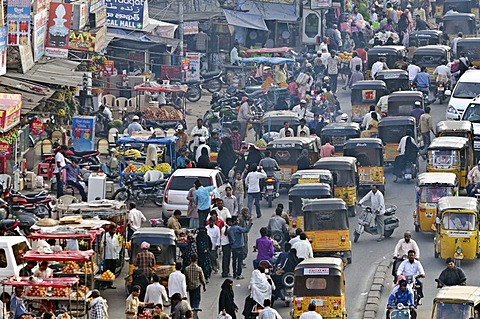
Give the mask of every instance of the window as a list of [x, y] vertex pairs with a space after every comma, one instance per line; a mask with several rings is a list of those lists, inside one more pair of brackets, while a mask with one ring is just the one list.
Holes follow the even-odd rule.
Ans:
[[15, 260], [17, 265], [21, 265], [24, 263], [23, 256], [26, 252], [30, 250], [30, 248], [27, 243], [28, 242], [21, 242], [12, 246], [12, 250], [15, 257]]
[[440, 198], [446, 196], [452, 196], [453, 192], [453, 191], [452, 187], [424, 187], [421, 192], [420, 201], [420, 202], [427, 203], [437, 203]]
[[326, 289], [327, 285], [327, 282], [325, 278], [307, 278], [306, 281], [306, 288], [310, 290], [322, 290]]
[[305, 27], [304, 31], [305, 35], [309, 38], [314, 38], [317, 36], [319, 28], [319, 19], [317, 15], [313, 13], [309, 13], [305, 19]]
[[[480, 85], [477, 83], [463, 82], [459, 81], [455, 87], [455, 89], [453, 95], [454, 98], [463, 98], [472, 99], [476, 97], [476, 96], [480, 94]], [[465, 116], [464, 119], [468, 119]]]
[[170, 190], [183, 191], [187, 191], [193, 186], [196, 179], [199, 179], [202, 185], [205, 186], [210, 186], [210, 178], [208, 177], [186, 176], [173, 176], [173, 179], [169, 187]]
[[468, 319], [472, 317], [471, 313], [471, 307], [466, 304], [446, 303], [440, 302], [435, 305], [434, 314], [432, 318], [437, 319], [449, 318], [464, 319]]
[[454, 166], [458, 165], [458, 152], [454, 150], [431, 150], [430, 153], [429, 159], [429, 164], [433, 165], [446, 166]]
[[7, 260], [6, 253], [4, 249], [0, 249], [0, 268], [6, 268], [7, 266]]
[[219, 187], [223, 185], [224, 183], [220, 174], [216, 174], [215, 178], [217, 186], [216, 184], [216, 187]]
[[476, 219], [474, 214], [470, 214], [444, 213], [442, 223], [444, 229], [449, 230], [460, 230], [471, 231], [475, 230]]

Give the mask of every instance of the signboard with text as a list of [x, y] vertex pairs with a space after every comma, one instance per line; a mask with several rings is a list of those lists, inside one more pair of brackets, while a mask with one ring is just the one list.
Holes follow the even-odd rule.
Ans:
[[20, 116], [22, 104], [22, 94], [4, 93], [0, 93], [0, 133], [6, 132], [12, 128], [16, 125], [20, 123]]
[[50, 9], [48, 23], [48, 29], [47, 38], [45, 46], [45, 55], [50, 57], [67, 58], [68, 56], [68, 49], [72, 12], [72, 5], [65, 3], [56, 3], [52, 2], [50, 5]]
[[30, 45], [30, 23], [31, 5], [30, 0], [7, 0], [7, 17], [8, 35], [7, 44], [16, 46], [19, 45]]
[[11, 151], [11, 145], [6, 142], [0, 142], [0, 158], [5, 159], [3, 158], [7, 158], [10, 155]]
[[7, 28], [8, 27], [4, 26], [0, 28], [0, 75], [2, 75], [6, 74], [7, 70], [6, 66], [7, 62]]
[[186, 57], [189, 61], [188, 67], [185, 74], [186, 81], [196, 81], [200, 80], [200, 53], [188, 52], [187, 51], [186, 56]]
[[48, 10], [44, 10], [34, 15], [34, 26], [32, 42], [33, 50], [33, 55], [34, 61], [38, 61], [45, 53], [45, 43], [47, 31], [48, 15]]
[[102, 50], [104, 46], [105, 42], [106, 32], [107, 27], [105, 26], [98, 29], [87, 31], [73, 31], [75, 30], [70, 31], [69, 48], [70, 49], [83, 51], [98, 52]]
[[95, 117], [91, 116], [78, 116], [72, 118], [72, 144], [73, 148], [77, 151], [89, 151], [94, 150], [95, 142], [94, 144], [95, 126]]
[[107, 10], [107, 26], [124, 29], [137, 30], [141, 30], [148, 25], [148, 2], [145, 0], [106, 0]]

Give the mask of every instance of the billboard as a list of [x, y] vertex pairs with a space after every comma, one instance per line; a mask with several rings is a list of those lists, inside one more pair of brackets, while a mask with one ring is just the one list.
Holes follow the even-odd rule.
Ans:
[[68, 50], [70, 30], [72, 14], [72, 4], [58, 3], [52, 2], [50, 5], [50, 10], [48, 22], [48, 27], [47, 40], [45, 46], [45, 55], [50, 57], [67, 58], [68, 56]]

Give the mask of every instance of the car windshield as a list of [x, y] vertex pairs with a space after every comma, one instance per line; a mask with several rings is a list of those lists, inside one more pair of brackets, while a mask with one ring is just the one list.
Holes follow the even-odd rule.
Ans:
[[169, 188], [170, 190], [181, 191], [188, 191], [193, 185], [196, 179], [200, 181], [203, 186], [209, 186], [211, 185], [210, 178], [208, 177], [186, 176], [173, 176]]
[[422, 187], [421, 190], [420, 198], [420, 202], [427, 203], [437, 203], [440, 198], [446, 196], [452, 196], [453, 194], [453, 188], [451, 187]]
[[457, 33], [462, 32], [465, 34], [470, 34], [475, 32], [474, 27], [474, 23], [471, 22], [473, 21], [467, 20], [457, 20], [451, 21], [453, 20], [446, 20], [448, 21], [444, 21], [444, 28], [443, 32], [450, 35], [451, 34], [459, 34]]
[[432, 318], [435, 319], [445, 319], [449, 318], [462, 319], [466, 319], [473, 318], [473, 315], [471, 313], [471, 309], [470, 305], [466, 304], [448, 303], [443, 302], [439, 302], [435, 304], [434, 314]]
[[430, 150], [429, 153], [428, 162], [432, 165], [437, 165], [444, 166], [442, 165], [454, 166], [458, 164], [458, 152], [455, 150]]
[[467, 120], [471, 122], [476, 122], [476, 123], [480, 122], [480, 104], [470, 104], [465, 111], [465, 112], [463, 116], [463, 120]]
[[453, 93], [453, 97], [456, 98], [465, 98], [472, 99], [476, 97], [476, 96], [480, 94], [480, 87], [477, 83], [465, 82], [460, 82], [462, 81], [458, 82]]
[[475, 214], [457, 213], [446, 213], [443, 215], [442, 222], [443, 228], [447, 230], [464, 230], [471, 231], [475, 230]]

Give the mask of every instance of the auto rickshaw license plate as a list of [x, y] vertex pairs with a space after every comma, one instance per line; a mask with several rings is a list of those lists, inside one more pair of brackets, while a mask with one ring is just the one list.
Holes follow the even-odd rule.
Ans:
[[314, 299], [310, 301], [312, 302], [311, 303], [315, 304], [318, 307], [323, 307], [323, 300], [321, 299]]
[[412, 174], [405, 174], [405, 179], [412, 179]]
[[314, 183], [319, 181], [319, 178], [299, 178], [298, 182], [301, 184], [306, 183]]

